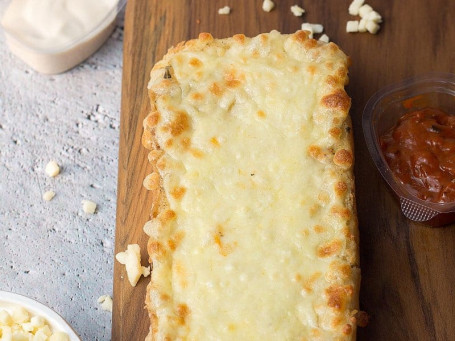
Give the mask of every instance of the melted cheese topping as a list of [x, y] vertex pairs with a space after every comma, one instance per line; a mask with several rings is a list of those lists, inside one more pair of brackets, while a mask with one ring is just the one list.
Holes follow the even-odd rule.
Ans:
[[[151, 239], [151, 255], [153, 266], [150, 300], [152, 308], [152, 329], [155, 339], [200, 340], [311, 340], [350, 339], [353, 335], [350, 308], [356, 304], [356, 269], [350, 270], [357, 260], [356, 245], [347, 239], [355, 233], [351, 166], [352, 158], [348, 135], [344, 127], [349, 103], [343, 89], [347, 70], [347, 59], [336, 46], [316, 43], [310, 51], [299, 40], [303, 35], [284, 36], [274, 32], [242, 42], [228, 41], [198, 48], [179, 48], [154, 69], [150, 84], [155, 112], [153, 125], [154, 141], [166, 152], [156, 162], [167, 205], [145, 228]], [[171, 212], [171, 219], [163, 219], [164, 212]], [[333, 81], [333, 74], [340, 74], [338, 81]], [[338, 96], [336, 103], [327, 96]]]

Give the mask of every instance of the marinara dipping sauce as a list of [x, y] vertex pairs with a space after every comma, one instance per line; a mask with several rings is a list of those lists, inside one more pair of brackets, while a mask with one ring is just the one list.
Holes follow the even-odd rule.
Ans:
[[411, 193], [421, 199], [435, 203], [444, 203], [455, 202], [455, 117], [435, 108], [427, 108], [404, 114], [392, 129], [380, 137], [380, 145], [385, 158], [390, 168], [396, 177], [407, 189]]

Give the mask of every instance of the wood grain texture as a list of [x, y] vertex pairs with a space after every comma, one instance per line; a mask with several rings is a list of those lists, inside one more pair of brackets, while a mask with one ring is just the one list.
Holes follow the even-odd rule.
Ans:
[[[161, 58], [169, 47], [181, 41], [197, 37], [200, 32], [209, 32], [220, 39], [240, 32], [250, 36], [276, 29], [284, 33], [291, 33], [299, 29], [302, 22], [323, 23], [326, 32], [352, 59], [348, 92], [353, 99], [351, 113], [354, 128], [356, 160], [355, 172], [360, 236], [362, 279], [360, 304], [371, 316], [369, 326], [359, 329], [358, 340], [455, 340], [455, 232], [454, 225], [443, 228], [430, 228], [410, 222], [402, 216], [399, 207], [376, 170], [367, 151], [361, 128], [361, 115], [368, 98], [381, 87], [407, 77], [430, 71], [455, 72], [455, 1], [427, 0], [394, 1], [368, 0], [369, 4], [383, 15], [384, 22], [378, 35], [345, 33], [346, 20], [354, 20], [347, 12], [349, 1], [332, 0], [324, 1], [276, 0], [277, 6], [270, 14], [261, 10], [261, 0], [201, 0], [197, 1], [185, 0], [129, 0], [126, 10], [119, 166], [116, 244], [116, 253], [125, 249], [128, 243], [140, 243], [145, 260], [146, 237], [141, 228], [148, 217], [151, 199], [142, 186], [142, 180], [149, 171], [145, 149], [141, 145], [142, 121], [148, 110], [146, 86], [152, 64]], [[142, 279], [134, 290], [130, 287], [123, 268], [116, 261], [114, 271], [114, 303], [112, 340], [143, 340], [150, 326], [143, 304], [147, 280]], [[298, 2], [308, 11], [302, 18], [294, 17], [288, 8]], [[232, 6], [232, 13], [227, 16], [217, 15], [217, 9], [226, 5]]]

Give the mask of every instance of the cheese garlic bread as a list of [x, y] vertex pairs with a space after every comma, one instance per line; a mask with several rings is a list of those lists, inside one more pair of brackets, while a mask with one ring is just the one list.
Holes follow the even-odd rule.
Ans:
[[153, 270], [146, 300], [151, 322], [149, 340], [274, 340], [355, 340], [355, 314], [358, 308], [359, 271], [358, 234], [354, 195], [352, 130], [349, 116], [350, 100], [343, 87], [348, 81], [348, 58], [335, 44], [319, 42], [308, 37], [308, 32], [301, 31], [288, 35], [274, 31], [252, 38], [238, 35], [225, 39], [214, 39], [210, 34], [202, 33], [198, 39], [180, 43], [153, 67], [148, 88], [152, 110], [144, 122], [143, 145], [150, 150], [149, 159], [154, 171], [144, 180], [145, 187], [153, 192], [151, 219], [143, 228], [149, 237], [148, 250]]

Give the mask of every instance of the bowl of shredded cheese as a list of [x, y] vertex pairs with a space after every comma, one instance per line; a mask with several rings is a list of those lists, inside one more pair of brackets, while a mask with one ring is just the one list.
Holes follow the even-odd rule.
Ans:
[[66, 341], [82, 341], [79, 337], [67, 322], [57, 313], [48, 307], [30, 298], [17, 294], [0, 290], [0, 340], [21, 340]]

